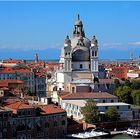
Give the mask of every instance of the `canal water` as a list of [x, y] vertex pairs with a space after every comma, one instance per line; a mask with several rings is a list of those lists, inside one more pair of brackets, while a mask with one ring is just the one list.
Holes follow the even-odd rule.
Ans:
[[118, 134], [120, 135], [116, 135], [110, 138], [113, 139], [140, 139], [140, 138], [135, 138], [127, 136], [129, 135], [123, 134]]

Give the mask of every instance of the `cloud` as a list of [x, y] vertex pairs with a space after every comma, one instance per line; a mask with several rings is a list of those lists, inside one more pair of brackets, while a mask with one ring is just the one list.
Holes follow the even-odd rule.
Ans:
[[140, 46], [140, 41], [135, 42], [131, 43], [132, 46]]
[[0, 43], [0, 49], [3, 50], [1, 49], [6, 50], [19, 50], [23, 51], [38, 50], [44, 50], [52, 48], [53, 49], [59, 49], [64, 45], [59, 43], [44, 44], [33, 44], [19, 43]]
[[138, 42], [123, 43], [102, 43], [104, 44], [100, 47], [103, 49], [114, 49], [125, 50], [134, 49], [140, 47], [140, 41], [136, 41]]
[[124, 45], [121, 43], [103, 43], [103, 45], [102, 45], [104, 49], [119, 48], [120, 48]]

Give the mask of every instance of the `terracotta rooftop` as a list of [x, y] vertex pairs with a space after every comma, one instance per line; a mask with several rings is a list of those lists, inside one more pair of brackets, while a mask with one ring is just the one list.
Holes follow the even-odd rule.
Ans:
[[16, 80], [12, 79], [14, 80], [0, 80], [0, 85], [3, 84], [10, 84], [8, 83], [12, 84], [10, 83], [14, 84], [13, 83], [23, 84], [24, 82], [20, 80]]
[[23, 103], [25, 102], [18, 101], [14, 103], [12, 103], [10, 104], [5, 106], [5, 107], [17, 110], [20, 109], [28, 109], [35, 108], [33, 106]]
[[5, 68], [1, 70], [0, 69], [0, 73], [30, 73], [32, 72], [28, 69], [13, 69], [8, 67], [6, 68]]
[[24, 63], [20, 60], [8, 59], [10, 60], [4, 60], [4, 63]]
[[7, 91], [10, 89], [6, 87], [2, 87], [4, 88], [0, 88], [0, 90]]
[[16, 102], [20, 102], [21, 99], [17, 97], [10, 97], [5, 100], [4, 101], [4, 105], [8, 104], [6, 105], [11, 104], [12, 104]]
[[99, 79], [99, 83], [114, 83], [114, 79]]
[[5, 83], [0, 83], [0, 87], [8, 87], [8, 83], [4, 82]]
[[53, 104], [50, 104], [46, 105], [42, 105], [38, 107], [42, 109], [40, 110], [44, 111], [40, 113], [43, 115], [48, 114], [52, 114], [61, 113], [65, 112], [65, 110]]
[[106, 92], [91, 92], [93, 93], [89, 92], [84, 92], [86, 93], [71, 93], [64, 95], [60, 95], [59, 97], [63, 99], [87, 99], [91, 98], [96, 99], [109, 98], [113, 98], [117, 99], [117, 97], [113, 95]]

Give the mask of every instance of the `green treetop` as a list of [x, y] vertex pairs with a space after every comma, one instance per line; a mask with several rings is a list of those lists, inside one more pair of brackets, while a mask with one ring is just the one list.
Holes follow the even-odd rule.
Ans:
[[116, 121], [120, 120], [120, 116], [117, 111], [114, 107], [110, 107], [106, 112], [106, 114], [105, 114], [107, 119], [110, 121]]
[[94, 100], [95, 99], [88, 99], [84, 107], [81, 108], [81, 113], [83, 114], [85, 122], [87, 123], [91, 123], [91, 124], [98, 121], [99, 119], [99, 114], [98, 109]]

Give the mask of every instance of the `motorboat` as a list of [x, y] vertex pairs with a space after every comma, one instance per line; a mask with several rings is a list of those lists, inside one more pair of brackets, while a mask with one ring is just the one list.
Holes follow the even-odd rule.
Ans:
[[140, 129], [136, 128], [135, 129], [129, 128], [128, 128], [126, 132], [127, 134], [128, 135], [134, 137], [140, 137]]

